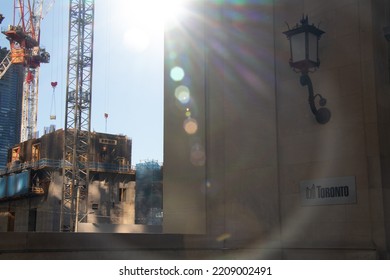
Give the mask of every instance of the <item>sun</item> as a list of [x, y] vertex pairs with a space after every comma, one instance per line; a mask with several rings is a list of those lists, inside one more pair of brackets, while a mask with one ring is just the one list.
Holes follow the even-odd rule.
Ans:
[[122, 14], [128, 21], [129, 24], [133, 24], [142, 25], [148, 29], [154, 29], [163, 27], [165, 25], [171, 24], [177, 20], [184, 12], [185, 3], [190, 1], [188, 0], [118, 0], [119, 4], [118, 7]]
[[161, 33], [177, 24], [179, 19], [185, 15], [185, 3], [191, 0], [118, 0], [111, 3], [115, 3], [117, 13], [116, 16], [123, 19], [121, 28], [123, 28], [123, 41], [125, 45], [134, 50], [139, 52], [145, 50], [149, 45], [153, 34], [157, 32]]
[[169, 24], [174, 24], [179, 18], [185, 14], [185, 0], [168, 0], [166, 1], [158, 1], [158, 5], [160, 9], [161, 13], [161, 19], [165, 25], [166, 28]]

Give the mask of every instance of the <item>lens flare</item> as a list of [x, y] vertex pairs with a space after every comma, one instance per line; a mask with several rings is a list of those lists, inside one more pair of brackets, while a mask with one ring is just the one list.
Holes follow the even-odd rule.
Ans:
[[231, 234], [229, 233], [223, 233], [223, 234], [217, 237], [216, 240], [219, 242], [225, 241], [226, 240], [230, 238], [231, 238]]
[[171, 69], [170, 74], [171, 79], [177, 82], [182, 81], [185, 75], [185, 73], [183, 69], [180, 67], [176, 66]]
[[173, 51], [170, 51], [169, 54], [169, 59], [171, 60], [175, 60], [177, 57], [177, 53]]
[[190, 100], [190, 90], [185, 86], [178, 86], [175, 90], [175, 97], [183, 104], [187, 104]]
[[187, 118], [184, 122], [183, 126], [185, 131], [189, 134], [192, 135], [196, 133], [198, 129], [198, 124], [196, 120], [192, 118]]
[[198, 143], [196, 144], [194, 144], [191, 149], [190, 158], [191, 163], [195, 166], [204, 166], [206, 162], [206, 156], [205, 151], [202, 145]]

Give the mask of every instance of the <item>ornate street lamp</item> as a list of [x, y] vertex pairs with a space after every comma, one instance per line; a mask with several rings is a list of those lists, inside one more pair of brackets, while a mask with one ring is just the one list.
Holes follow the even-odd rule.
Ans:
[[[326, 104], [326, 99], [319, 94], [314, 94], [312, 82], [308, 74], [309, 72], [313, 72], [319, 67], [320, 63], [318, 52], [318, 46], [321, 34], [326, 33], [313, 25], [309, 25], [307, 16], [302, 18], [300, 22], [301, 24], [287, 31], [283, 32], [287, 37], [290, 43], [290, 59], [289, 63], [295, 72], [301, 73], [300, 84], [308, 87], [309, 97], [308, 99], [311, 110], [315, 117], [318, 123], [323, 124], [327, 123], [330, 119], [331, 115], [330, 111], [324, 107]], [[315, 101], [316, 97], [319, 97], [319, 104], [322, 108], [317, 109]]]

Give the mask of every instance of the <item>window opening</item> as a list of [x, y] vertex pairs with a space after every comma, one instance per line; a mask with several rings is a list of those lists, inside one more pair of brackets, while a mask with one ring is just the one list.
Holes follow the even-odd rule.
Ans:
[[127, 200], [126, 201], [127, 192], [127, 188], [119, 188], [119, 202], [126, 202]]
[[12, 149], [12, 160], [11, 160], [12, 162], [19, 161], [20, 159], [20, 147], [16, 147]]
[[40, 159], [40, 144], [34, 144], [32, 147], [32, 161], [39, 161]]

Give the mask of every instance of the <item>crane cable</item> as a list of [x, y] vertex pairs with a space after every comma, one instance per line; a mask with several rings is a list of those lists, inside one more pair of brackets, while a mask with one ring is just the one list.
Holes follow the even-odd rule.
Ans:
[[[56, 5], [56, 2], [53, 0], [48, 3], [49, 7], [47, 8], [49, 9], [53, 8], [53, 17], [52, 17], [56, 24], [51, 24], [51, 39], [52, 37], [51, 48], [53, 50], [60, 50], [61, 42], [59, 42], [63, 40], [63, 34], [62, 30], [63, 22], [63, 16], [61, 17], [61, 21], [55, 19], [59, 19], [59, 14], [64, 14], [60, 12], [61, 5]], [[51, 62], [51, 78], [52, 94], [50, 110], [50, 120], [56, 120], [57, 116], [56, 115], [56, 99], [55, 95], [57, 85], [58, 85], [57, 79], [59, 76], [62, 81], [62, 75], [59, 75], [60, 71], [60, 64], [59, 60], [61, 56], [59, 56]], [[61, 86], [61, 93], [62, 91], [62, 82], [60, 84]], [[53, 74], [56, 79], [53, 79]]]
[[[53, 79], [54, 67], [54, 63], [52, 60], [50, 64], [51, 68], [51, 78], [52, 94], [50, 110], [50, 120], [56, 120], [56, 108], [55, 93], [55, 89], [58, 83]], [[55, 24], [51, 24], [51, 49], [54, 50], [55, 30]], [[58, 70], [56, 73], [56, 77], [58, 77]], [[53, 14], [54, 13], [57, 11], [53, 10]], [[53, 18], [54, 19], [56, 18], [56, 14]], [[55, 3], [51, 2], [51, 5], [54, 4]], [[51, 8], [52, 6], [50, 6], [50, 7]], [[53, 60], [56, 61], [58, 60]]]
[[108, 44], [108, 49], [106, 52], [107, 54], [105, 64], [105, 77], [106, 77], [104, 86], [105, 106], [104, 110], [105, 110], [104, 114], [105, 122], [105, 131], [107, 134], [107, 123], [109, 115], [108, 113], [109, 109], [109, 98], [108, 89], [110, 80], [110, 76], [111, 70], [110, 72], [111, 62], [111, 41], [109, 35], [110, 35], [110, 31], [107, 27], [111, 21], [112, 17], [111, 5], [108, 5], [108, 24], [104, 25], [106, 26], [106, 32], [105, 34], [106, 40], [105, 40]]

